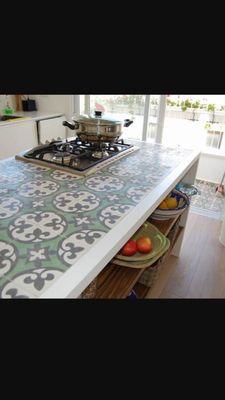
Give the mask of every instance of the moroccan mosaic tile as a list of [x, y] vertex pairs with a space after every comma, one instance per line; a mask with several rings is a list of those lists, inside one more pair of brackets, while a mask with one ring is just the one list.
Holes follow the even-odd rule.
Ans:
[[35, 297], [31, 295], [31, 293], [26, 292], [24, 289], [19, 286], [18, 286], [13, 282], [4, 277], [3, 277], [1, 278], [0, 279], [0, 299], [22, 299], [37, 298], [35, 295]]
[[199, 195], [196, 195], [191, 198], [191, 206], [193, 206], [196, 208], [208, 211], [212, 211], [222, 216], [225, 210], [225, 198], [223, 195], [216, 191], [217, 184], [211, 182], [199, 180], [196, 180], [195, 185], [198, 189], [199, 191]]
[[190, 150], [166, 148], [160, 145], [146, 144], [140, 143], [141, 150], [119, 160], [91, 175], [83, 177], [54, 169], [20, 161], [11, 158], [0, 162], [0, 273], [2, 297], [7, 296], [16, 297], [26, 295], [33, 297], [38, 297], [105, 235], [120, 221], [174, 169], [183, 159], [191, 154]]

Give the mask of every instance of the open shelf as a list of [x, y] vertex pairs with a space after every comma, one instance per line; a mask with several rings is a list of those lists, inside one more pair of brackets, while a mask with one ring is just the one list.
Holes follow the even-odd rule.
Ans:
[[[97, 291], [95, 298], [104, 298], [123, 299], [127, 297], [130, 293], [133, 287], [139, 298], [144, 298], [150, 289], [150, 288], [138, 282], [138, 280], [146, 268], [140, 269], [131, 268], [127, 267], [117, 266], [111, 263], [109, 263], [101, 272], [98, 276]], [[153, 220], [149, 219], [149, 222], [153, 223], [166, 237], [178, 219], [178, 215], [176, 218], [164, 221]], [[174, 245], [182, 229], [180, 227], [173, 244]], [[171, 252], [172, 248], [168, 250]]]
[[137, 269], [118, 266], [112, 264], [108, 264], [101, 272], [98, 276], [97, 285], [97, 292], [95, 298], [112, 298], [116, 299], [121, 298], [126, 298], [130, 293], [135, 284], [143, 272], [143, 269]]
[[138, 298], [141, 299], [145, 298], [150, 289], [150, 288], [139, 282], [137, 282], [134, 287], [133, 290], [134, 288], [135, 293], [136, 293]]
[[[153, 287], [155, 292], [160, 291], [160, 288], [165, 285], [165, 283], [167, 280], [171, 271], [168, 270], [163, 268], [162, 274], [160, 274], [158, 281], [156, 281], [154, 286], [149, 287], [139, 282], [136, 283], [133, 288], [139, 299], [143, 298], [142, 299], [146, 297], [148, 293], [150, 293]], [[163, 261], [163, 267], [166, 267], [166, 262], [170, 255], [180, 235], [184, 228], [180, 226], [178, 229], [177, 233], [172, 245], [168, 250], [165, 261]], [[159, 287], [157, 289], [156, 285], [157, 286]]]
[[172, 218], [168, 220], [157, 220], [149, 218], [148, 217], [148, 221], [154, 225], [154, 226], [160, 230], [160, 232], [166, 236], [167, 236], [170, 231], [176, 222], [180, 215], [178, 215], [174, 218]]

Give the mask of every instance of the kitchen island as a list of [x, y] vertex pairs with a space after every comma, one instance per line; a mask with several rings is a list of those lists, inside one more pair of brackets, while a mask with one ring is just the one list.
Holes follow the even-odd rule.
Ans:
[[[128, 142], [139, 146], [139, 150], [86, 177], [79, 176], [51, 168], [28, 163], [11, 158], [0, 162], [0, 298], [77, 298], [100, 273], [125, 243], [140, 227], [175, 186], [179, 182], [194, 183], [200, 152], [179, 148], [166, 148], [161, 145], [135, 141]], [[184, 228], [173, 250], [178, 257], [182, 241]], [[185, 228], [188, 212], [183, 217], [182, 224]]]

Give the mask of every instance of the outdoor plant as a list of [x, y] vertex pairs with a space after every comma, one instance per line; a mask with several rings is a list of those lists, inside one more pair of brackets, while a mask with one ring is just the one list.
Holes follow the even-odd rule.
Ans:
[[196, 101], [192, 103], [192, 108], [196, 108], [194, 109], [200, 108], [200, 102], [198, 101]]
[[208, 104], [207, 107], [207, 111], [212, 113], [212, 115], [211, 122], [214, 123], [215, 121], [215, 111], [216, 107], [215, 104]]
[[189, 99], [185, 99], [187, 100], [181, 102], [181, 107], [182, 111], [186, 111], [188, 109], [186, 108], [191, 108], [192, 104], [190, 100]]
[[167, 105], [170, 106], [177, 106], [177, 105], [176, 101], [172, 100], [168, 98], [166, 100]]
[[207, 107], [207, 111], [211, 111], [214, 112], [215, 110], [215, 104], [208, 104]]

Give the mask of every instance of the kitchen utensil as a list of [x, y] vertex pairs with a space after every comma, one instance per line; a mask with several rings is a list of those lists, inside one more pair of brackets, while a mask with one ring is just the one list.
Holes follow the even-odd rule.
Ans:
[[122, 121], [116, 119], [111, 116], [106, 115], [102, 116], [102, 111], [95, 111], [94, 115], [81, 115], [77, 117], [76, 116], [72, 117], [73, 123], [67, 121], [63, 121], [63, 125], [68, 127], [72, 130], [76, 130], [76, 134], [82, 141], [97, 142], [101, 141], [104, 142], [113, 142], [117, 140], [122, 134], [122, 127], [128, 127], [134, 122], [130, 119], [126, 119]]

